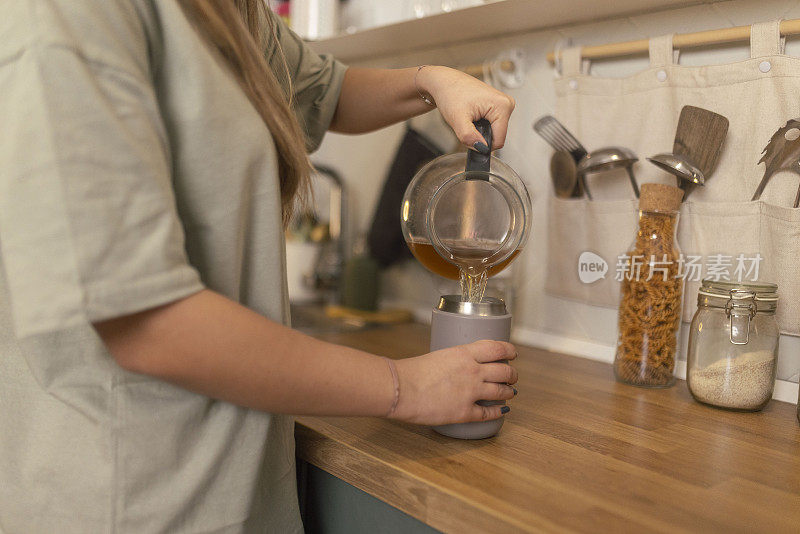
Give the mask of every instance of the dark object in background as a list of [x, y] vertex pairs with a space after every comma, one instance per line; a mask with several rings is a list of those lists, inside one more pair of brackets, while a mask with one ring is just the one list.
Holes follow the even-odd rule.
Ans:
[[345, 215], [347, 210], [345, 202], [346, 196], [344, 182], [339, 174], [332, 168], [321, 165], [314, 165], [314, 173], [330, 180], [330, 214], [326, 236], [320, 231], [320, 249], [315, 262], [309, 285], [321, 294], [325, 300], [336, 300], [339, 295], [339, 290], [344, 266], [345, 248], [343, 231], [346, 227]]
[[378, 306], [379, 279], [377, 262], [372, 258], [366, 255], [355, 255], [346, 262], [343, 272], [341, 302], [344, 307], [365, 311], [376, 311]]
[[415, 130], [408, 128], [402, 140], [385, 181], [368, 236], [367, 244], [372, 257], [376, 259], [381, 267], [385, 267], [412, 256], [403, 237], [399, 219], [403, 195], [412, 178], [423, 165], [443, 154], [431, 142]]

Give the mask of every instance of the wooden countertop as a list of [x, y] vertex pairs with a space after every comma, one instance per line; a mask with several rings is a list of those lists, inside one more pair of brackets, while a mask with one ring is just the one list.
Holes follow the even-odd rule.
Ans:
[[[521, 346], [516, 366], [519, 371], [519, 393], [499, 435], [482, 441], [461, 441], [440, 436], [427, 428], [373, 418], [297, 418], [297, 456], [440, 530], [454, 532], [591, 531], [800, 532], [800, 431], [794, 405], [773, 401], [760, 413], [734, 413], [704, 406], [692, 400], [684, 382], [666, 390], [647, 390], [615, 383], [610, 365]], [[429, 328], [415, 323], [394, 327], [319, 337], [390, 357], [406, 357], [427, 351]]]

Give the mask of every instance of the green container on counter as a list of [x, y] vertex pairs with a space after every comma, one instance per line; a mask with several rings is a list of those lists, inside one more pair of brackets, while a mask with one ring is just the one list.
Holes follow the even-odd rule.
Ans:
[[366, 255], [357, 255], [348, 260], [345, 265], [342, 279], [341, 300], [343, 307], [366, 311], [377, 311], [379, 280], [379, 268], [376, 260]]

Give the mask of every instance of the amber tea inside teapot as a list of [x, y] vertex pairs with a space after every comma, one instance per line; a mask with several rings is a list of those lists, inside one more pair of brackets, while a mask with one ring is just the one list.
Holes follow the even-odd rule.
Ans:
[[[406, 191], [402, 202], [401, 221], [404, 237], [414, 256], [429, 270], [444, 277], [461, 281], [462, 299], [474, 302], [482, 299], [487, 278], [501, 271], [515, 259], [525, 244], [530, 229], [531, 200], [525, 185], [513, 169], [497, 158], [470, 150], [465, 154], [452, 154], [439, 157], [424, 166], [413, 178]], [[491, 125], [485, 118], [474, 123], [490, 147], [492, 142]]]

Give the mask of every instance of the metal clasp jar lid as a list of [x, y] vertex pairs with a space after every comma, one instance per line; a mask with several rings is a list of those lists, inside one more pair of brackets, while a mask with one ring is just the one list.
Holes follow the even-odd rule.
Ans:
[[705, 307], [723, 309], [730, 320], [730, 340], [732, 344], [743, 345], [749, 343], [750, 323], [757, 313], [766, 314], [774, 314], [777, 306], [777, 284], [762, 282], [758, 283], [715, 281], [705, 278], [698, 293], [698, 307]]

